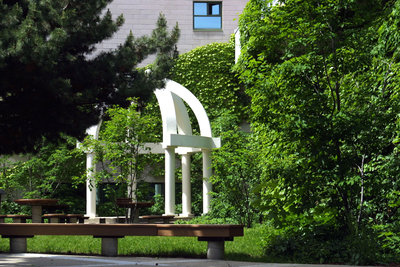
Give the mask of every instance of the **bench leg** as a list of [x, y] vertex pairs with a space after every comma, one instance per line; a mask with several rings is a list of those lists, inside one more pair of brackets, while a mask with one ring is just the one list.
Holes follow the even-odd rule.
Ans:
[[212, 259], [219, 260], [224, 259], [224, 245], [225, 241], [233, 241], [233, 237], [198, 237], [198, 241], [207, 241], [208, 245], [207, 252], [207, 257], [208, 259]]
[[27, 238], [25, 237], [10, 237], [10, 252], [13, 253], [26, 253], [27, 251]]
[[208, 241], [207, 255], [207, 259], [213, 259], [220, 260], [224, 259], [224, 241]]
[[118, 256], [118, 238], [116, 237], [102, 237], [102, 243], [101, 241], [102, 247], [101, 252], [102, 256]]

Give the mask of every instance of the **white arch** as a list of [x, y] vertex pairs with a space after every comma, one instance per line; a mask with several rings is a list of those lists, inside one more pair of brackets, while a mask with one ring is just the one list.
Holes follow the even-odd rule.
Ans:
[[[190, 153], [202, 151], [203, 157], [203, 213], [208, 213], [211, 198], [210, 193], [212, 187], [209, 181], [211, 174], [211, 149], [220, 147], [220, 138], [213, 138], [210, 123], [206, 111], [198, 99], [187, 89], [183, 86], [171, 80], [166, 80], [165, 88], [155, 90], [155, 94], [159, 103], [163, 126], [163, 142], [161, 144], [165, 154], [165, 214], [171, 215], [175, 213], [175, 153], [182, 154], [182, 198], [183, 216], [191, 216], [191, 206], [190, 165]], [[92, 151], [87, 151], [87, 168], [88, 172], [87, 187], [87, 198], [86, 213], [88, 217], [96, 217], [96, 186], [93, 180], [95, 170], [93, 162], [94, 155]], [[193, 136], [188, 113], [184, 102], [189, 106], [194, 113], [200, 128], [200, 136]], [[98, 139], [101, 122], [99, 124], [91, 127], [87, 131], [87, 135], [92, 135], [94, 139]], [[152, 153], [159, 153], [161, 146], [158, 144], [153, 144], [147, 143], [146, 146], [152, 150]], [[147, 149], [141, 153], [148, 153]]]
[[92, 137], [96, 140], [98, 140], [99, 136], [100, 129], [102, 121], [100, 119], [100, 122], [96, 125], [91, 126], [91, 127], [86, 130], [86, 134], [89, 135], [94, 136]]
[[[191, 200], [190, 196], [191, 192], [190, 181], [190, 152], [200, 148], [203, 155], [203, 213], [208, 213], [211, 199], [210, 193], [212, 189], [212, 184], [208, 181], [211, 176], [211, 149], [220, 147], [220, 138], [212, 138], [212, 133], [210, 123], [206, 111], [198, 99], [187, 89], [183, 86], [171, 80], [167, 80], [164, 89], [157, 89], [155, 93], [159, 103], [163, 121], [163, 147], [165, 151], [165, 214], [170, 215], [175, 213], [175, 147], [182, 156], [182, 212], [183, 216], [191, 216]], [[200, 128], [200, 136], [193, 136], [188, 113], [183, 102], [184, 100], [194, 113]]]
[[174, 102], [172, 95], [169, 91], [165, 90], [160, 90], [158, 89], [154, 92], [157, 98], [159, 105], [162, 118], [163, 128], [163, 142], [164, 144], [168, 142], [165, 138], [166, 138], [171, 134], [175, 134], [177, 133], [176, 110]]
[[[159, 104], [163, 122], [163, 147], [179, 147], [178, 149], [179, 153], [187, 153], [184, 151], [196, 151], [196, 148], [205, 149], [220, 148], [220, 138], [212, 138], [211, 126], [206, 112], [199, 100], [187, 89], [183, 86], [171, 80], [166, 80], [165, 88], [154, 90]], [[200, 136], [192, 136], [192, 130], [190, 123], [189, 116], [183, 101], [185, 101], [194, 113], [200, 128]]]

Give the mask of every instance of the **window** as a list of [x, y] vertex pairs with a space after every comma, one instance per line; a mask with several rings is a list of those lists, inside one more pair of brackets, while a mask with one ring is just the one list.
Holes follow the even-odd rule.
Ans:
[[196, 30], [222, 30], [222, 2], [194, 2], [193, 9], [193, 28]]

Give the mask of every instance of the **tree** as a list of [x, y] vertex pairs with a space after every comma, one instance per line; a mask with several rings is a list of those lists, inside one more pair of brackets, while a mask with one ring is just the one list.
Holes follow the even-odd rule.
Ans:
[[[126, 186], [126, 196], [133, 201], [143, 200], [145, 193], [139, 191], [138, 186], [143, 180], [141, 176], [145, 168], [152, 164], [150, 153], [146, 153], [145, 142], [155, 142], [157, 135], [154, 130], [156, 126], [155, 122], [151, 116], [142, 113], [138, 111], [138, 107], [137, 100], [131, 99], [131, 105], [127, 108], [123, 108], [119, 106], [114, 106], [108, 109], [105, 115], [108, 119], [103, 124], [100, 133], [99, 140], [94, 140], [90, 137], [87, 137], [83, 147], [85, 151], [92, 150], [95, 154], [95, 161], [103, 167], [96, 172], [96, 180], [99, 182], [107, 181], [113, 183], [122, 184]], [[112, 202], [116, 204], [116, 199]], [[128, 216], [132, 219], [134, 217]]]
[[238, 120], [239, 116], [231, 113], [227, 113], [219, 117], [214, 124], [218, 130], [217, 131], [221, 136], [222, 147], [213, 152], [213, 167], [214, 173], [211, 179], [213, 186], [213, 191], [212, 206], [210, 214], [212, 217], [223, 218], [228, 218], [238, 223], [251, 227], [259, 215], [257, 207], [255, 204], [258, 198], [255, 192], [259, 184], [259, 167], [257, 163], [257, 149], [251, 146], [255, 143], [251, 141], [252, 133], [244, 132], [239, 126], [240, 121]]
[[[375, 261], [379, 256], [375, 249], [377, 237], [371, 225], [391, 223], [399, 216], [398, 210], [390, 208], [398, 190], [398, 166], [397, 138], [399, 129], [397, 119], [400, 108], [398, 100], [398, 66], [394, 58], [386, 56], [382, 49], [388, 44], [381, 38], [397, 31], [392, 28], [383, 35], [382, 27], [388, 19], [387, 14], [399, 12], [390, 2], [318, 0], [304, 1], [289, 0], [280, 5], [272, 7], [265, 1], [254, 0], [249, 2], [241, 18], [240, 25], [243, 49], [240, 64], [241, 79], [246, 84], [246, 92], [252, 97], [252, 124], [260, 151], [259, 158], [262, 171], [260, 192], [261, 196], [261, 207], [277, 227], [291, 229], [295, 234], [296, 250], [289, 246], [281, 252], [292, 255], [303, 248], [318, 244], [319, 248], [325, 246], [324, 255], [312, 253], [308, 256], [315, 260], [338, 261], [333, 256], [337, 247], [329, 247], [333, 238], [348, 244], [349, 252], [341, 260], [357, 263]], [[318, 240], [311, 245], [310, 240]]]
[[[2, 0], [0, 5], [0, 154], [33, 151], [36, 143], [41, 141], [43, 136], [52, 141], [59, 139], [60, 132], [79, 138], [83, 137], [86, 128], [97, 123], [103, 109], [108, 105], [116, 103], [127, 106], [126, 96], [136, 96], [144, 100], [152, 93], [152, 89], [161, 85], [166, 72], [170, 69], [179, 32], [177, 26], [168, 34], [165, 16], [160, 15], [157, 26], [150, 37], [134, 38], [132, 34], [116, 50], [95, 54], [95, 45], [113, 35], [123, 23], [123, 17], [119, 16], [114, 21], [109, 10], [103, 14], [103, 10], [111, 0], [69, 1], [31, 0]], [[151, 53], [159, 53], [151, 74], [146, 75], [143, 70], [135, 69], [136, 65]]]

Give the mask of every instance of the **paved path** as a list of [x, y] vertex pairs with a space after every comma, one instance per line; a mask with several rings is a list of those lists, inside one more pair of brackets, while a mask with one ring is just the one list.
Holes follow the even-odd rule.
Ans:
[[0, 266], [31, 266], [40, 267], [44, 266], [71, 267], [107, 267], [118, 266], [122, 267], [126, 266], [157, 266], [198, 267], [202, 266], [211, 267], [289, 267], [304, 267], [308, 266], [319, 267], [339, 267], [336, 265], [314, 265], [292, 264], [257, 263], [251, 262], [223, 261], [200, 259], [168, 258], [155, 258], [133, 257], [112, 257], [90, 256], [76, 256], [64, 255], [42, 254], [25, 253], [13, 254], [3, 253], [5, 254], [0, 254]]

